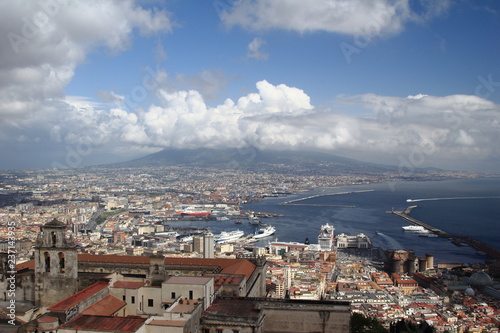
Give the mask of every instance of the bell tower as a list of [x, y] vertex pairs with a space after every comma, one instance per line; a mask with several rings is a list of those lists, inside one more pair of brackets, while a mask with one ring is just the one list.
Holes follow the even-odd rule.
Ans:
[[72, 239], [66, 236], [66, 225], [56, 219], [54, 219], [42, 226], [42, 230], [38, 236], [34, 247], [35, 251], [35, 304], [41, 307], [48, 307], [72, 295], [78, 291], [78, 260], [76, 247]]

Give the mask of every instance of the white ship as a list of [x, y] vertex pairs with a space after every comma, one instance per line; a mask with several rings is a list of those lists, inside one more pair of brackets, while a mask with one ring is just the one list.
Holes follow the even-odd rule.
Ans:
[[428, 232], [423, 226], [415, 225], [411, 225], [407, 226], [403, 226], [402, 228], [404, 231], [419, 232], [424, 232], [422, 233]]
[[224, 243], [236, 240], [244, 236], [244, 232], [240, 230], [236, 230], [229, 232], [223, 231], [219, 234], [214, 236], [214, 240], [218, 243]]
[[328, 223], [326, 224], [321, 226], [320, 233], [318, 237], [318, 243], [320, 247], [321, 251], [331, 251], [334, 243], [334, 233], [335, 229], [334, 229], [333, 225], [329, 225]]
[[276, 230], [275, 227], [271, 226], [268, 226], [264, 228], [259, 228], [255, 233], [252, 238], [254, 239], [258, 239], [273, 235], [274, 234]]
[[253, 216], [249, 216], [249, 223], [252, 225], [258, 225], [260, 224], [260, 220], [259, 218], [252, 215]]

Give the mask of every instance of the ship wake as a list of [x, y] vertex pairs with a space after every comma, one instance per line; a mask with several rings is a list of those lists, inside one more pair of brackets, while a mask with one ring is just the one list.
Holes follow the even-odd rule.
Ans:
[[462, 200], [481, 199], [500, 199], [500, 197], [496, 196], [492, 196], [494, 197], [453, 197], [433, 198], [429, 198], [411, 199], [407, 199], [406, 202], [412, 202], [431, 201], [450, 200]]

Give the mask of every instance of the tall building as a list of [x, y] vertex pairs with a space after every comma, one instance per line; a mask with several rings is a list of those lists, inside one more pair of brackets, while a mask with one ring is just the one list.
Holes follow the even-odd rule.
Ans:
[[203, 239], [203, 257], [206, 258], [214, 258], [214, 250], [215, 246], [214, 235], [209, 231], [209, 232], [204, 234]]
[[204, 237], [200, 236], [194, 236], [193, 239], [193, 251], [199, 253], [199, 254], [203, 254], [204, 252]]

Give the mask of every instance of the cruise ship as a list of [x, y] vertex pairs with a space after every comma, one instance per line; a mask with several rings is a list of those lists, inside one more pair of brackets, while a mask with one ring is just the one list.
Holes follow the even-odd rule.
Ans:
[[333, 226], [328, 224], [326, 224], [321, 226], [320, 233], [318, 237], [318, 241], [321, 251], [331, 251], [334, 243], [334, 230], [335, 230]]
[[197, 216], [204, 216], [211, 215], [212, 212], [204, 207], [194, 206], [190, 206], [186, 207], [182, 207], [182, 209], [176, 212], [176, 213], [180, 215]]
[[240, 230], [235, 230], [229, 232], [223, 231], [219, 234], [214, 236], [214, 240], [218, 243], [224, 243], [236, 240], [244, 236], [244, 232]]
[[275, 227], [271, 226], [268, 226], [264, 228], [259, 228], [255, 233], [252, 238], [254, 239], [258, 239], [270, 236], [274, 234], [276, 230]]

